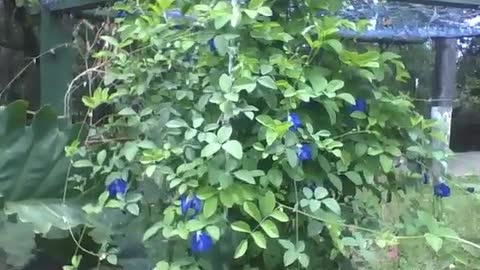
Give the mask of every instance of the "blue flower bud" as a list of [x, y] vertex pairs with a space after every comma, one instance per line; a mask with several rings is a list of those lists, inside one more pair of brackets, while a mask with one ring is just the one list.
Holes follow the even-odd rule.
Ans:
[[358, 111], [365, 113], [367, 111], [367, 107], [366, 100], [362, 98], [359, 98], [355, 100], [355, 105], [350, 105], [349, 108], [349, 112], [352, 113]]
[[116, 15], [115, 17], [118, 18], [125, 18], [127, 14], [128, 13], [124, 10], [119, 10]]
[[212, 52], [216, 53], [217, 51], [216, 44], [215, 46], [214, 38], [211, 38], [208, 42], [209, 47], [211, 52]]
[[126, 194], [127, 186], [127, 182], [123, 179], [119, 178], [115, 178], [107, 187], [107, 189], [109, 193], [110, 197], [115, 197], [118, 195], [116, 194], [124, 195]]
[[191, 247], [193, 252], [196, 253], [201, 253], [209, 251], [213, 246], [214, 242], [210, 235], [206, 232], [202, 231], [198, 231], [196, 232], [195, 232], [191, 240]]
[[441, 198], [448, 197], [449, 197], [451, 193], [451, 189], [450, 188], [446, 183], [442, 182], [437, 184], [434, 187], [434, 195], [435, 195]]
[[297, 151], [297, 156], [300, 161], [310, 160], [312, 157], [312, 151], [310, 145], [305, 143], [303, 143], [298, 145], [297, 146], [298, 150]]
[[301, 128], [302, 123], [300, 117], [297, 113], [289, 113], [288, 116], [288, 120], [291, 124], [291, 127], [290, 125], [289, 130], [293, 131], [297, 131], [300, 126]]
[[201, 212], [202, 208], [202, 201], [195, 195], [191, 198], [186, 197], [188, 196], [182, 196], [180, 199], [180, 203], [182, 215], [187, 216], [189, 210], [192, 209], [194, 213], [190, 218], [194, 218]]

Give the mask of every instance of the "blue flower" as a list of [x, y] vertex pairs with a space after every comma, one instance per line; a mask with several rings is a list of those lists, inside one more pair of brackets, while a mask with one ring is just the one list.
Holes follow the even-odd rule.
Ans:
[[473, 187], [467, 187], [466, 190], [471, 193], [474, 193], [475, 192], [475, 188]]
[[209, 251], [213, 246], [213, 240], [210, 235], [206, 232], [202, 231], [198, 231], [196, 232], [195, 232], [191, 240], [191, 247], [193, 252], [197, 253], [201, 253]]
[[119, 10], [116, 15], [116, 18], [122, 18], [126, 17], [127, 13], [125, 10]]
[[423, 184], [429, 184], [429, 176], [425, 171], [423, 174]]
[[297, 152], [297, 156], [300, 161], [310, 160], [312, 157], [312, 151], [310, 145], [305, 143], [304, 143], [296, 145], [298, 149]]
[[367, 109], [366, 99], [359, 98], [355, 100], [356, 104], [354, 105], [350, 105], [349, 108], [349, 112], [352, 113], [358, 111], [363, 112], [365, 113]]
[[214, 38], [211, 38], [208, 42], [209, 47], [211, 52], [216, 52], [217, 50], [214, 40]]
[[450, 196], [451, 192], [450, 188], [446, 183], [442, 182], [443, 183], [439, 183], [434, 186], [434, 195], [435, 195], [441, 198], [448, 197]]
[[195, 194], [191, 199], [186, 196], [182, 196], [180, 200], [180, 204], [182, 213], [185, 216], [187, 216], [189, 210], [192, 209], [194, 212], [192, 216], [192, 218], [196, 217], [200, 212], [202, 209], [202, 202]]
[[124, 179], [120, 178], [117, 178], [113, 180], [107, 187], [110, 197], [116, 197], [117, 195], [118, 194], [125, 195], [127, 188], [127, 183]]
[[289, 128], [289, 130], [293, 131], [297, 131], [300, 126], [301, 128], [302, 123], [300, 117], [297, 113], [289, 113], [287, 119], [288, 117], [288, 121], [292, 124]]

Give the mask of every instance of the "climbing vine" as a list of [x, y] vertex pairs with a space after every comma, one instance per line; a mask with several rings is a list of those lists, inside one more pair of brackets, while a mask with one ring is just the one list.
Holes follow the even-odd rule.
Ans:
[[[114, 112], [89, 125], [87, 139], [75, 141], [66, 151], [73, 159], [66, 193], [80, 192], [84, 201], [83, 210], [93, 222], [86, 223], [86, 230], [101, 249], [86, 251], [102, 260], [131, 269], [336, 269], [350, 264], [363, 269], [384, 269], [396, 266], [405, 269], [420, 269], [410, 261], [401, 261], [402, 250], [413, 242], [437, 256], [439, 264], [456, 262], [452, 254], [467, 246], [477, 248], [476, 244], [462, 239], [442, 222], [441, 199], [451, 195], [446, 175], [432, 187], [427, 175], [422, 176], [432, 162], [442, 162], [447, 154], [433, 148], [431, 141], [440, 137], [435, 122], [424, 118], [416, 112], [408, 96], [394, 94], [383, 82], [388, 78], [402, 81], [409, 77], [398, 55], [373, 49], [359, 50], [355, 43], [345, 43], [336, 35], [340, 27], [362, 32], [367, 22], [353, 22], [328, 15], [340, 5], [340, 1], [204, 1], [158, 0], [154, 1], [125, 1], [114, 6], [118, 11], [117, 26], [110, 35], [101, 37], [107, 45], [94, 56], [102, 63], [103, 84], [90, 95], [82, 97], [84, 105], [91, 111], [103, 103], [112, 105]], [[75, 269], [81, 262], [76, 255], [69, 269]], [[423, 202], [434, 200], [434, 209]]]

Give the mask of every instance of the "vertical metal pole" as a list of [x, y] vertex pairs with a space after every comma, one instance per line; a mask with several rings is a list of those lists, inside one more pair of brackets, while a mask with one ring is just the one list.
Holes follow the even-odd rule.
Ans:
[[41, 104], [44, 105], [48, 104], [52, 106], [58, 114], [63, 114], [64, 110], [64, 96], [67, 90], [69, 84], [73, 76], [73, 71], [74, 55], [71, 46], [60, 46], [63, 44], [68, 44], [72, 42], [73, 38], [72, 33], [73, 29], [71, 24], [67, 20], [63, 20], [61, 13], [55, 13], [42, 6], [41, 11], [40, 48], [42, 53], [50, 51], [50, 53], [41, 58], [40, 74], [41, 78]]
[[[456, 64], [457, 60], [457, 40], [441, 38], [434, 40], [435, 50], [436, 55], [435, 60], [434, 79], [432, 97], [431, 118], [437, 120], [443, 124], [439, 127], [439, 131], [444, 134], [444, 141], [435, 140], [433, 143], [435, 149], [442, 150], [449, 147], [450, 133], [453, 105], [453, 101], [456, 96], [456, 74], [457, 68]], [[445, 173], [447, 169], [447, 164], [434, 163], [432, 166], [432, 174], [434, 183], [442, 182], [441, 175]]]

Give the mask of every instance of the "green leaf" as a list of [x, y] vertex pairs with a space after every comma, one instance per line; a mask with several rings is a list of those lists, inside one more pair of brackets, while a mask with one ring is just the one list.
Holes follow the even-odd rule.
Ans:
[[206, 200], [203, 208], [203, 212], [206, 218], [210, 217], [214, 214], [217, 209], [218, 203], [218, 197], [214, 196]]
[[251, 228], [250, 227], [246, 222], [242, 221], [238, 221], [231, 224], [231, 226], [232, 230], [240, 232], [250, 233], [251, 232]]
[[295, 246], [291, 241], [282, 239], [279, 239], [278, 241], [281, 246], [288, 250], [295, 250]]
[[385, 147], [386, 152], [387, 152], [394, 156], [399, 157], [402, 155], [402, 154], [399, 148], [390, 145]]
[[326, 197], [327, 195], [328, 197], [328, 191], [323, 187], [317, 187], [314, 192], [315, 198], [318, 199], [322, 199]]
[[4, 202], [50, 198], [61, 198], [67, 176], [70, 159], [65, 156], [65, 149], [72, 144], [78, 136], [80, 129], [80, 125], [68, 125], [64, 128], [58, 128], [62, 126], [53, 109], [49, 107], [42, 107], [34, 116], [30, 125], [26, 125], [27, 113], [27, 104], [22, 101], [17, 101], [6, 106], [0, 106], [0, 153], [3, 153], [0, 163], [0, 196]]
[[326, 205], [331, 211], [339, 215], [341, 211], [340, 205], [338, 203], [335, 199], [331, 198], [327, 198], [323, 200], [322, 199], [322, 203]]
[[277, 210], [273, 212], [270, 216], [275, 219], [281, 222], [288, 222], [289, 218], [288, 217], [285, 213], [280, 210]]
[[11, 215], [16, 214], [22, 222], [33, 224], [35, 231], [45, 235], [50, 231], [52, 227], [62, 230], [66, 230], [86, 223], [86, 218], [85, 214], [79, 205], [72, 203], [68, 203], [64, 204], [60, 198], [56, 200], [34, 200], [14, 202], [9, 202], [5, 204], [5, 208], [4, 210], [7, 215]]
[[114, 254], [108, 254], [106, 258], [107, 262], [113, 265], [117, 265], [118, 259], [117, 261], [117, 256]]
[[243, 256], [246, 252], [248, 248], [248, 241], [249, 240], [245, 239], [240, 242], [240, 243], [237, 247], [235, 251], [234, 258], [237, 259]]
[[109, 36], [101, 36], [100, 38], [105, 41], [109, 44], [115, 47], [118, 47], [119, 46], [119, 42], [113, 37]]
[[248, 9], [255, 10], [259, 8], [263, 5], [264, 1], [265, 0], [251, 0], [248, 5]]
[[393, 160], [389, 157], [385, 155], [380, 155], [380, 161], [383, 171], [386, 173], [390, 172], [393, 166]]
[[256, 11], [260, 14], [268, 17], [272, 16], [272, 11], [269, 7], [265, 6], [261, 7]]
[[322, 231], [324, 227], [324, 224], [316, 220], [312, 220], [308, 222], [307, 231], [307, 233], [309, 237], [313, 237], [319, 235]]
[[321, 208], [321, 202], [317, 200], [311, 199], [312, 200], [308, 200], [309, 207], [312, 212], [314, 212]]
[[132, 214], [133, 215], [138, 216], [139, 214], [139, 210], [140, 212], [139, 206], [135, 203], [131, 203], [133, 204], [127, 204], [126, 208], [128, 212]]
[[205, 229], [212, 238], [216, 241], [218, 241], [220, 238], [220, 229], [216, 226], [209, 226], [205, 228]]
[[259, 199], [259, 205], [261, 212], [264, 215], [262, 216], [266, 216], [271, 215], [275, 207], [276, 203], [275, 195], [270, 191], [268, 191], [265, 195]]
[[302, 190], [303, 194], [304, 194], [305, 198], [310, 199], [313, 197], [313, 193], [312, 189], [308, 187], [304, 187]]
[[126, 142], [124, 145], [123, 149], [123, 153], [128, 162], [132, 162], [139, 150], [136, 143], [132, 142]]
[[217, 134], [217, 138], [219, 143], [223, 143], [230, 139], [231, 135], [233, 130], [231, 126], [227, 125], [228, 126], [223, 126], [218, 130]]
[[[327, 91], [332, 92], [334, 92], [338, 90], [343, 88], [344, 86], [344, 82], [340, 80], [333, 80], [329, 82], [327, 86]], [[355, 104], [354, 102], [353, 104]]]
[[[13, 266], [13, 269], [22, 269], [35, 257], [34, 250], [36, 246], [34, 228], [32, 224], [19, 222], [15, 223], [7, 221], [0, 221], [0, 244], [1, 250], [6, 254], [6, 262], [9, 266]], [[6, 267], [3, 255], [2, 261], [3, 269], [10, 269], [10, 267]]]
[[240, 142], [236, 140], [231, 140], [222, 145], [222, 148], [228, 153], [237, 159], [241, 160], [243, 156], [243, 150], [242, 146]]
[[233, 82], [231, 77], [230, 76], [226, 74], [222, 74], [219, 79], [219, 85], [222, 91], [226, 92], [230, 92], [230, 91], [232, 87]]
[[303, 268], [307, 268], [308, 266], [310, 261], [308, 255], [304, 253], [302, 253], [298, 255], [298, 260], [302, 266]]
[[292, 264], [296, 261], [298, 257], [298, 253], [294, 250], [292, 249], [288, 249], [284, 254], [283, 260], [284, 264], [284, 266], [288, 266]]
[[439, 237], [430, 233], [427, 233], [424, 235], [427, 242], [434, 251], [437, 252], [440, 250], [443, 244], [443, 242], [442, 238]]
[[158, 222], [156, 223], [146, 230], [143, 236], [143, 241], [146, 241], [156, 234], [164, 225], [163, 222]]
[[263, 248], [261, 249], [266, 249], [266, 239], [263, 233], [257, 231], [251, 234], [252, 238], [253, 236], [254, 241], [258, 247]]
[[[218, 35], [214, 37], [214, 41], [215, 47], [217, 51], [220, 56], [224, 56], [227, 54], [228, 50], [228, 42], [224, 35]], [[222, 82], [219, 82], [220, 86], [223, 91], [227, 92], [230, 90], [224, 90], [226, 89], [230, 89], [232, 81], [231, 77], [225, 74], [222, 74], [222, 76], [225, 75], [229, 77], [230, 83], [230, 87], [225, 88], [223, 87], [222, 86]], [[227, 83], [226, 85], [228, 86], [228, 81], [225, 82]]]
[[264, 86], [271, 89], [277, 89], [277, 86], [274, 80], [269, 76], [262, 76], [257, 79], [258, 83], [259, 83]]
[[362, 178], [360, 174], [354, 171], [350, 171], [344, 174], [356, 185], [362, 185]]
[[72, 166], [76, 168], [84, 168], [93, 167], [94, 165], [91, 161], [86, 159], [81, 159], [83, 160], [78, 160], [74, 162], [73, 162]]
[[170, 270], [170, 268], [169, 263], [164, 261], [161, 261], [156, 264], [154, 269], [152, 270]]
[[273, 144], [273, 142], [277, 139], [278, 135], [278, 133], [271, 129], [268, 129], [266, 132], [266, 137], [267, 145], [269, 145], [269, 146]]
[[278, 238], [279, 236], [278, 228], [277, 227], [273, 221], [269, 220], [266, 220], [260, 224], [261, 227], [266, 234], [271, 238]]
[[366, 154], [368, 147], [366, 144], [361, 143], [357, 143], [355, 146], [355, 153], [358, 157], [362, 157], [365, 153]]
[[338, 40], [334, 39], [331, 39], [326, 41], [326, 43], [332, 48], [333, 48], [336, 53], [341, 53], [343, 51], [343, 47], [342, 43]]
[[220, 149], [222, 146], [222, 145], [216, 142], [214, 142], [207, 145], [202, 149], [201, 154], [202, 157], [210, 157], [220, 150]]
[[262, 217], [260, 211], [256, 205], [251, 202], [245, 202], [243, 205], [243, 207], [244, 211], [248, 214], [258, 222], [260, 223], [262, 219]]
[[343, 185], [341, 179], [337, 176], [333, 174], [328, 174], [328, 180], [338, 189], [336, 190], [342, 191], [343, 189]]
[[337, 98], [339, 98], [345, 101], [350, 104], [355, 105], [356, 103], [355, 98], [350, 94], [346, 93], [342, 93], [337, 95]]
[[368, 150], [368, 155], [372, 156], [376, 156], [382, 154], [384, 152], [382, 148], [378, 147], [369, 147]]
[[175, 128], [188, 127], [188, 125], [184, 120], [180, 119], [174, 119], [176, 120], [171, 120], [165, 124], [169, 128]]
[[244, 170], [240, 170], [235, 172], [234, 171], [234, 176], [239, 179], [250, 184], [256, 184], [255, 180], [250, 171]]

